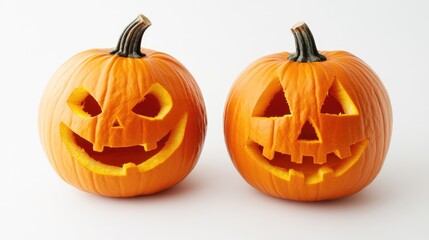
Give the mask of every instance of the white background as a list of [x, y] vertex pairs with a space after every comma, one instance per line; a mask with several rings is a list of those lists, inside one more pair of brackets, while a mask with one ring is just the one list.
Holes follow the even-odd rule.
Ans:
[[[127, 1], [85, 0], [63, 1], [0, 0], [0, 104], [1, 109], [0, 126], [0, 239], [287, 239], [355, 239], [396, 238], [429, 239], [429, 119], [428, 97], [429, 79], [429, 22], [427, 1], [288, 1], [284, 0], [274, 1], [189, 1]], [[234, 80], [245, 67], [257, 58], [268, 54], [295, 49], [290, 27], [302, 19], [312, 28], [319, 50], [346, 50], [362, 58], [378, 73], [390, 95], [394, 114], [394, 125], [391, 146], [382, 171], [371, 185], [356, 195], [341, 200], [312, 203], [302, 203], [272, 198], [250, 187], [240, 176], [229, 159], [223, 139], [223, 109], [227, 94]], [[105, 198], [82, 192], [63, 182], [52, 169], [41, 148], [37, 126], [38, 105], [45, 86], [55, 70], [71, 56], [86, 49], [114, 47], [122, 31], [141, 12], [150, 18], [153, 24], [146, 32], [143, 42], [145, 47], [169, 53], [181, 61], [196, 78], [205, 98], [209, 122], [205, 147], [196, 168], [182, 183], [169, 190], [155, 195], [124, 199]]]

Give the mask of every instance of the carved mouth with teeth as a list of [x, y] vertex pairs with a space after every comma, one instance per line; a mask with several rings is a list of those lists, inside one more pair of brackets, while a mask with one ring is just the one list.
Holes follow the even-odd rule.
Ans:
[[93, 144], [85, 139], [81, 137], [77, 134], [73, 132], [73, 136], [77, 145], [81, 147], [91, 158], [97, 161], [107, 165], [121, 167], [127, 163], [132, 163], [138, 165], [144, 162], [152, 157], [161, 151], [165, 145], [169, 138], [170, 132], [165, 135], [162, 139], [157, 142], [149, 144], [145, 144], [137, 145], [126, 147], [109, 147], [105, 146], [102, 151], [98, 152], [93, 150]]
[[275, 151], [273, 155], [268, 158], [263, 153], [264, 151], [262, 146], [252, 141], [248, 141], [247, 149], [255, 158], [272, 168], [277, 169], [274, 173], [288, 180], [295, 179], [296, 181], [300, 181], [307, 184], [314, 184], [325, 180], [343, 175], [348, 170], [359, 160], [367, 146], [369, 141], [367, 139], [358, 142], [350, 146], [350, 154], [345, 155], [340, 153], [340, 151], [336, 151], [326, 154], [326, 161], [322, 162], [312, 156], [302, 156], [301, 158], [297, 158], [291, 154], [287, 154]]
[[73, 158], [94, 172], [100, 172], [108, 170], [111, 175], [125, 175], [133, 169], [144, 170], [148, 170], [157, 166], [169, 158], [180, 145], [183, 140], [187, 118], [187, 113], [178, 122], [176, 126], [158, 141], [153, 143], [146, 143], [137, 145], [120, 147], [114, 147], [104, 146], [102, 149], [95, 151], [93, 143], [82, 137], [69, 128], [66, 124], [60, 123], [60, 134], [62, 139]]

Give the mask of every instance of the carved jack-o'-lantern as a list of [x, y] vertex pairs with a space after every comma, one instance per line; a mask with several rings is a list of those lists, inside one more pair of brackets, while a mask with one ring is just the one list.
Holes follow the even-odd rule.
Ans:
[[53, 167], [64, 180], [82, 190], [108, 196], [123, 197], [154, 193], [174, 185], [186, 177], [196, 163], [204, 141], [206, 126], [206, 118], [204, 102], [198, 87], [191, 75], [177, 60], [166, 54], [147, 49], [140, 49], [140, 44], [143, 33], [150, 24], [148, 19], [141, 15], [128, 26], [123, 33], [115, 50], [101, 49], [89, 50], [78, 54], [69, 60], [55, 73], [48, 86], [41, 101], [39, 113], [39, 126], [41, 139], [45, 150]]
[[293, 29], [298, 51], [294, 54], [280, 53], [263, 57], [251, 65], [239, 76], [231, 90], [226, 106], [225, 115], [225, 137], [230, 155], [237, 169], [252, 186], [273, 196], [296, 200], [311, 201], [337, 198], [353, 194], [368, 185], [380, 171], [390, 143], [392, 115], [388, 96], [380, 80], [368, 66], [352, 54], [342, 51], [318, 52], [311, 33], [306, 24], [297, 24]]

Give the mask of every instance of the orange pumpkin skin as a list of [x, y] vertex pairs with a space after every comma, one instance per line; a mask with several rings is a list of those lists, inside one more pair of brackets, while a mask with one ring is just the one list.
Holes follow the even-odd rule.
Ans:
[[[54, 74], [45, 91], [40, 104], [39, 113], [39, 130], [44, 149], [54, 169], [65, 181], [82, 190], [101, 195], [116, 197], [128, 197], [158, 192], [176, 184], [185, 178], [195, 166], [203, 145], [206, 129], [206, 116], [203, 98], [197, 85], [190, 73], [175, 59], [167, 54], [147, 49], [141, 48], [145, 56], [127, 57], [109, 53], [110, 49], [95, 49], [80, 53], [70, 59]], [[145, 101], [151, 101], [139, 109], [135, 106]], [[148, 20], [141, 15], [139, 19]], [[94, 100], [91, 104], [88, 96]]]
[[[285, 52], [266, 56], [251, 64], [236, 80], [230, 92], [226, 105], [224, 119], [224, 130], [226, 142], [230, 156], [235, 166], [242, 176], [249, 184], [267, 194], [281, 198], [303, 201], [314, 201], [341, 198], [357, 192], [369, 184], [374, 179], [381, 169], [389, 147], [392, 128], [392, 115], [389, 97], [377, 75], [361, 60], [348, 52], [340, 51], [328, 51], [320, 53], [326, 57], [325, 61], [301, 62], [289, 60], [289, 53]], [[343, 110], [340, 114], [331, 103], [324, 105], [328, 95], [338, 99]], [[274, 102], [274, 96], [284, 97], [288, 107]], [[290, 108], [283, 112], [279, 108]]]

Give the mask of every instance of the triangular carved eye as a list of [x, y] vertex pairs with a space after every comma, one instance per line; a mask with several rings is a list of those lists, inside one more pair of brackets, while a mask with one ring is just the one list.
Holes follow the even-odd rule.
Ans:
[[96, 100], [88, 91], [88, 90], [81, 86], [81, 87], [76, 88], [71, 94], [67, 101], [68, 104], [71, 110], [76, 114], [81, 117], [94, 117], [98, 115], [102, 112], [102, 110], [99, 104]]
[[336, 97], [332, 96], [334, 95], [330, 93], [329, 92], [325, 99], [324, 103], [321, 110], [321, 113], [328, 114], [333, 114], [340, 115], [345, 113], [342, 106], [336, 98]]
[[321, 114], [340, 115], [359, 115], [358, 111], [352, 100], [345, 90], [344, 88], [338, 80], [334, 79], [334, 80], [328, 92], [321, 109]]
[[263, 117], [281, 117], [287, 115], [291, 115], [291, 111], [288, 102], [286, 98], [282, 87], [279, 82], [273, 81], [267, 88], [263, 94], [262, 94], [257, 103], [252, 116]]
[[284, 95], [284, 91], [280, 91], [276, 93], [266, 109], [264, 113], [264, 117], [280, 117], [285, 115], [289, 115], [291, 114], [290, 110], [289, 105]]

